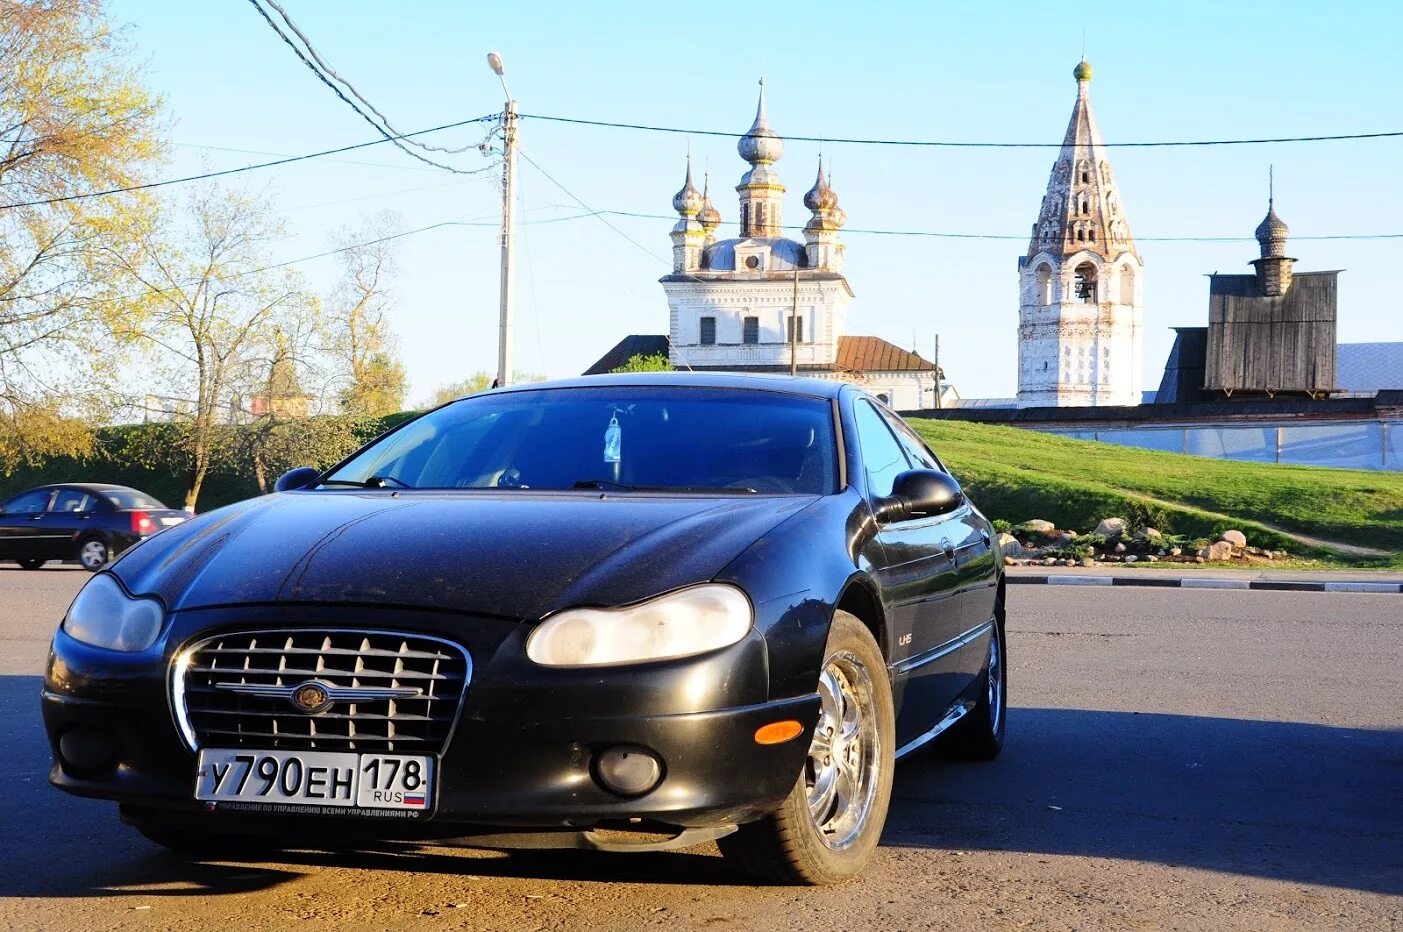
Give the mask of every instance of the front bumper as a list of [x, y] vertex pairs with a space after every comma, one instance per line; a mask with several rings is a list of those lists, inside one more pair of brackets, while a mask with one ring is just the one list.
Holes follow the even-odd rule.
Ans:
[[[684, 828], [702, 828], [752, 821], [774, 808], [792, 788], [801, 771], [819, 710], [816, 694], [774, 699], [768, 696], [766, 647], [757, 631], [734, 646], [699, 658], [608, 670], [547, 670], [528, 663], [521, 648], [526, 626], [476, 619], [470, 631], [449, 618], [376, 611], [373, 625], [455, 638], [473, 654], [475, 669], [456, 730], [439, 760], [437, 804], [426, 820], [449, 835], [461, 826], [570, 830], [637, 820]], [[193, 799], [196, 757], [180, 737], [173, 717], [167, 674], [170, 656], [188, 640], [230, 626], [228, 612], [185, 612], [149, 655], [121, 655], [80, 644], [60, 631], [55, 637], [42, 701], [44, 719], [54, 755], [51, 783], [70, 793], [122, 802], [125, 808], [158, 815], [249, 822], [248, 814], [210, 812]], [[617, 745], [643, 746], [663, 760], [662, 782], [641, 797], [622, 797], [606, 790], [595, 778], [593, 766], [601, 751]], [[763, 725], [788, 718], [803, 723], [804, 733], [780, 745], [758, 745], [753, 734]], [[240, 613], [238, 625], [265, 627], [287, 608]], [[398, 835], [398, 820], [367, 819], [372, 834]], [[326, 818], [293, 816], [278, 819], [281, 826], [328, 822]], [[298, 610], [297, 618], [310, 627], [320, 610]]]

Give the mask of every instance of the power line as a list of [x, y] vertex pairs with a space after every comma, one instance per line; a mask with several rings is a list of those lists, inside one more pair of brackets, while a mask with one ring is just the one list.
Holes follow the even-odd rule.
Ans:
[[248, 0], [265, 21], [313, 74], [366, 122], [374, 128], [388, 141], [410, 156], [434, 167], [456, 174], [475, 174], [490, 170], [493, 166], [472, 170], [461, 169], [432, 160], [403, 144], [392, 131], [383, 126], [361, 109], [359, 105], [345, 94], [337, 84], [327, 77], [272, 18], [257, 0]]
[[548, 172], [527, 153], [519, 147], [518, 152], [523, 158], [560, 190], [579, 205], [587, 213], [577, 216], [582, 217], [593, 216], [616, 233], [642, 251], [657, 260], [670, 266], [671, 262], [653, 251], [605, 219], [604, 214], [613, 213], [608, 211], [596, 211], [556, 179]]
[[[841, 231], [845, 234], [859, 234], [971, 240], [1027, 241], [1030, 234], [993, 234], [863, 228], [845, 228]], [[565, 222], [603, 215], [639, 219], [676, 221], [676, 216], [617, 210], [600, 210], [534, 222], [540, 224]], [[1138, 242], [1255, 242], [1255, 236], [1137, 236], [1133, 238]], [[1291, 240], [1316, 241], [1343, 240], [1384, 240], [1403, 239], [1403, 233], [1368, 234], [1292, 235]], [[780, 229], [798, 231], [805, 229], [801, 225], [782, 225]]]
[[[276, 10], [287, 25], [303, 43], [307, 52], [321, 70], [341, 84], [359, 101], [377, 117], [387, 130], [396, 135], [401, 135], [382, 111], [378, 109], [347, 79], [340, 74], [320, 55], [307, 35], [300, 29], [287, 12], [276, 0], [263, 0], [271, 7]], [[451, 154], [458, 154], [474, 149], [480, 149], [487, 139], [480, 143], [457, 147], [435, 146], [417, 142], [410, 143], [423, 149]]]
[[[500, 225], [495, 221], [477, 221], [469, 219], [444, 221], [362, 242], [350, 244], [322, 252], [248, 270], [222, 275], [221, 280], [234, 279], [276, 270], [349, 251], [447, 227], [496, 227]], [[127, 302], [164, 294], [189, 285], [199, 284], [199, 280], [190, 280], [165, 288], [154, 288], [138, 293], [119, 297], [99, 299], [103, 303]]]
[[[356, 144], [227, 169], [133, 185], [12, 204], [0, 204], [0, 211], [27, 207], [48, 205], [162, 187], [170, 185], [221, 177], [249, 171], [280, 166], [326, 156], [338, 154], [395, 141], [389, 137]], [[403, 138], [428, 134], [498, 119], [498, 113], [483, 116], [405, 134]]]
[[[183, 142], [176, 142], [171, 145], [182, 148], [188, 148], [219, 152], [249, 155], [289, 157], [292, 153], [277, 151], [220, 146]], [[437, 174], [438, 170], [427, 166], [378, 162], [371, 162], [349, 159], [333, 159], [329, 158], [325, 161], [357, 166], [381, 168]], [[386, 141], [380, 138], [377, 143]]]
[[[1403, 137], [1403, 131], [1289, 137], [1102, 143], [1105, 148], [1195, 147], [1362, 140]], [[907, 147], [987, 148], [998, 149], [1050, 148], [1059, 149], [1064, 145], [1060, 142], [995, 142], [928, 140], [908, 140], [790, 135], [782, 137], [787, 141]], [[687, 135], [741, 138], [745, 133], [617, 122], [539, 114], [522, 113], [520, 118], [599, 127]]]

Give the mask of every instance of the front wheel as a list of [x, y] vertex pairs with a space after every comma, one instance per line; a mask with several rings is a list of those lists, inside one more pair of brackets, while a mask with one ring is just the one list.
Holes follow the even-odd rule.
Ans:
[[803, 771], [779, 808], [761, 820], [740, 826], [738, 831], [717, 841], [722, 853], [753, 876], [771, 882], [818, 885], [841, 881], [856, 875], [871, 858], [881, 834], [889, 807], [894, 767], [894, 705], [884, 659], [870, 631], [854, 615], [839, 611], [832, 622], [818, 683], [820, 713]]
[[88, 538], [83, 541], [79, 548], [78, 559], [82, 566], [91, 572], [96, 572], [102, 569], [111, 559], [111, 552], [106, 542], [99, 538]]
[[1004, 743], [1007, 696], [1007, 672], [1006, 639], [1001, 612], [991, 630], [988, 656], [977, 687], [977, 695], [973, 708], [941, 739], [942, 750], [952, 756], [969, 760], [992, 760], [1000, 754]]
[[43, 559], [31, 558], [24, 558], [17, 561], [18, 565], [25, 570], [37, 570], [43, 567], [47, 561]]

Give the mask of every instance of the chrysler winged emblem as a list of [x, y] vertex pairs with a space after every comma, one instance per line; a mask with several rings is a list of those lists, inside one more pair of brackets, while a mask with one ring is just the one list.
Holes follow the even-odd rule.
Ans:
[[239, 683], [214, 683], [215, 688], [258, 698], [288, 701], [297, 710], [309, 715], [320, 714], [339, 702], [353, 703], [418, 697], [422, 695], [422, 689], [415, 687], [339, 687], [321, 680], [309, 680], [289, 686]]
[[298, 710], [308, 714], [314, 714], [322, 711], [332, 703], [327, 688], [318, 682], [308, 682], [296, 687], [291, 698], [292, 703]]

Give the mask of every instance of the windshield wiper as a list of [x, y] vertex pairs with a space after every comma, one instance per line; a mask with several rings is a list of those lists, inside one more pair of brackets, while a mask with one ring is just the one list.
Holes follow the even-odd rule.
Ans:
[[757, 494], [755, 489], [747, 487], [680, 486], [670, 485], [631, 485], [604, 479], [577, 480], [571, 488], [576, 490], [583, 489], [648, 492], [732, 493]]
[[336, 485], [366, 488], [383, 488], [390, 484], [400, 488], [410, 489], [415, 487], [397, 478], [389, 476], [372, 476], [362, 481], [358, 480], [330, 479], [322, 480], [318, 485]]

